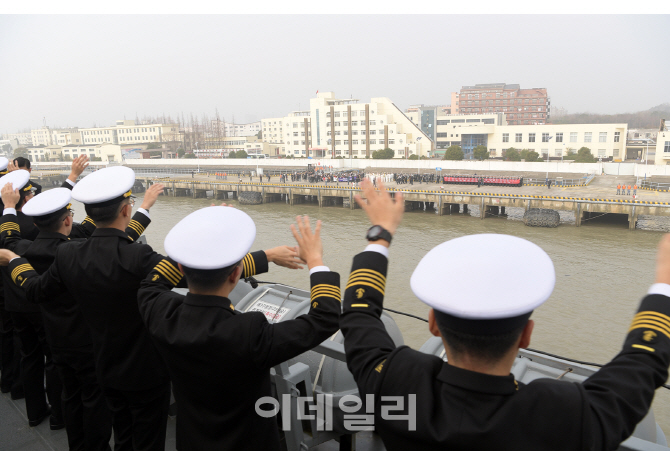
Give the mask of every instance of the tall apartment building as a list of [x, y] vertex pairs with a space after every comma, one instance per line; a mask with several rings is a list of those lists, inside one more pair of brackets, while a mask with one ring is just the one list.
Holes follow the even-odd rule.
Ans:
[[[491, 84], [477, 84], [473, 86], [463, 86], [458, 94], [452, 92], [452, 114], [464, 114], [505, 113], [509, 125], [542, 125], [548, 122], [550, 115], [550, 99], [545, 88], [537, 88], [523, 89], [517, 84], [495, 83]], [[454, 110], [453, 106], [456, 100], [458, 109]], [[459, 96], [455, 101], [455, 95]]]
[[322, 92], [310, 100], [310, 110], [295, 111], [285, 117], [263, 119], [263, 140], [275, 146], [286, 156], [325, 158], [365, 158], [377, 150], [389, 147], [394, 150], [396, 159], [413, 155], [422, 156], [431, 156], [432, 140], [416, 125], [389, 99], [384, 97], [374, 98], [368, 103], [361, 103], [356, 99], [336, 99], [334, 92]]
[[72, 145], [78, 145], [82, 143], [81, 139], [81, 135], [78, 128], [52, 129], [47, 126], [41, 127], [43, 128], [31, 130], [31, 146]]

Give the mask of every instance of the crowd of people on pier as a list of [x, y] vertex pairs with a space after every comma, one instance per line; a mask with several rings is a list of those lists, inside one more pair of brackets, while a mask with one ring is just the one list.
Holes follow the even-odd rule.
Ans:
[[[361, 228], [361, 246], [345, 285], [327, 265], [320, 233], [338, 233], [317, 221], [314, 228], [308, 217], [298, 217], [290, 228], [296, 244], [251, 251], [257, 232], [253, 219], [243, 211], [225, 205], [202, 208], [181, 219], [164, 238], [165, 256], [137, 241], [151, 222], [150, 211], [165, 187], [158, 182], [147, 188], [139, 209], [133, 214], [135, 172], [124, 166], [107, 167], [78, 180], [89, 161], [83, 154], [73, 162], [71, 173], [62, 186], [36, 195], [29, 172], [0, 157], [0, 197], [4, 208], [0, 224], [1, 389], [13, 399], [25, 398], [28, 425], [33, 428], [48, 419], [51, 430], [65, 429], [70, 450], [109, 451], [113, 434], [114, 450], [164, 451], [171, 392], [176, 400], [176, 447], [180, 450], [282, 450], [277, 419], [256, 410], [258, 401], [273, 396], [271, 370], [342, 332], [347, 366], [356, 382], [360, 399], [373, 398], [375, 407], [388, 396], [404, 399], [396, 415], [386, 415], [383, 407], [369, 414], [387, 450], [499, 449], [616, 449], [648, 412], [656, 389], [667, 380], [670, 361], [670, 335], [665, 324], [670, 314], [670, 235], [664, 236], [658, 249], [656, 277], [627, 333], [622, 350], [611, 362], [579, 385], [551, 378], [519, 383], [510, 372], [519, 350], [528, 346], [533, 329], [532, 312], [550, 297], [557, 279], [551, 258], [537, 245], [515, 236], [489, 234], [462, 236], [437, 245], [422, 258], [411, 277], [411, 288], [418, 299], [429, 307], [428, 330], [443, 341], [445, 359], [395, 344], [380, 317], [388, 291], [389, 248], [397, 233], [405, 208], [401, 191], [390, 197], [386, 183], [427, 182], [421, 174], [299, 171], [281, 177], [361, 184], [362, 193], [354, 197], [370, 222]], [[307, 267], [311, 290], [308, 312], [292, 320], [271, 321], [260, 311], [238, 312], [229, 296], [240, 280], [268, 271], [270, 263], [296, 270]], [[81, 223], [73, 222], [72, 199], [83, 203], [87, 216]], [[521, 274], [528, 275], [523, 286], [504, 284]], [[515, 261], [516, 265], [499, 265], [502, 260]], [[189, 288], [186, 296], [172, 289]]]

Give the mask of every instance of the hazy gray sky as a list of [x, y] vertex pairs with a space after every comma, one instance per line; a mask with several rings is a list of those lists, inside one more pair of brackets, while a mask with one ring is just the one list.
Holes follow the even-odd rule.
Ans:
[[450, 104], [450, 93], [465, 85], [496, 82], [519, 83], [523, 88], [546, 87], [554, 105], [576, 112], [616, 113], [643, 110], [670, 100], [670, 64], [669, 43], [670, 15], [621, 15], [617, 16], [575, 15], [410, 15], [138, 16], [36, 16], [0, 15], [0, 133], [41, 126], [43, 116], [49, 126], [75, 126], [110, 125], [117, 119], [163, 114], [214, 114], [215, 107], [227, 121], [245, 122], [284, 115], [305, 106], [317, 91], [334, 91], [339, 98], [355, 97], [366, 103], [372, 97], [386, 96], [403, 109], [413, 103]]

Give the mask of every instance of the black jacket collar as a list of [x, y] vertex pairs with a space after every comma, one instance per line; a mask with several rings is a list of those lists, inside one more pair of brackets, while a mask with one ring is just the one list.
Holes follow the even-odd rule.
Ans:
[[510, 395], [514, 393], [518, 390], [518, 385], [512, 374], [505, 376], [495, 376], [463, 369], [444, 363], [438, 377], [441, 381], [458, 387], [477, 392], [482, 393], [502, 395]]
[[188, 292], [185, 298], [184, 303], [185, 304], [196, 306], [207, 307], [218, 307], [231, 312], [235, 311], [234, 307], [231, 302], [228, 298], [212, 295], [205, 295], [195, 294]]
[[117, 237], [126, 239], [132, 242], [132, 238], [130, 238], [126, 232], [113, 228], [96, 228], [96, 230], [92, 233], [91, 237]]
[[40, 231], [38, 235], [35, 239], [59, 239], [65, 241], [71, 240], [70, 239], [70, 238], [60, 233], [56, 232], [54, 232]]

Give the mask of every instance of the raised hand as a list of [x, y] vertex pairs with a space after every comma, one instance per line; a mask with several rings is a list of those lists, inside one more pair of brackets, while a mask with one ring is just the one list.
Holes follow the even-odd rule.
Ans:
[[367, 177], [360, 183], [365, 199], [358, 193], [355, 197], [356, 202], [366, 213], [372, 225], [378, 225], [389, 231], [393, 235], [401, 221], [404, 213], [404, 206], [402, 193], [397, 191], [393, 200], [381, 181], [377, 182], [379, 186], [379, 192], [376, 192], [372, 184]]
[[158, 197], [164, 190], [164, 185], [159, 183], [158, 184], [154, 184], [149, 187], [145, 192], [141, 208], [148, 210], [154, 205]]
[[312, 232], [308, 216], [296, 216], [297, 230], [295, 225], [291, 224], [291, 230], [298, 244], [297, 254], [300, 259], [307, 264], [308, 268], [311, 269], [314, 267], [323, 265], [323, 248], [320, 234], [322, 222], [318, 220], [314, 232]]
[[304, 263], [300, 258], [296, 248], [283, 245], [265, 251], [268, 261], [275, 263], [276, 265], [285, 267], [291, 269], [303, 269], [303, 266], [299, 263]]
[[82, 154], [74, 160], [71, 167], [71, 171], [68, 177], [68, 179], [74, 183], [76, 183], [77, 179], [83, 172], [89, 164], [89, 159], [87, 155]]
[[0, 191], [1, 198], [5, 208], [15, 208], [18, 203], [20, 199], [19, 189], [13, 189], [13, 183], [6, 183]]

